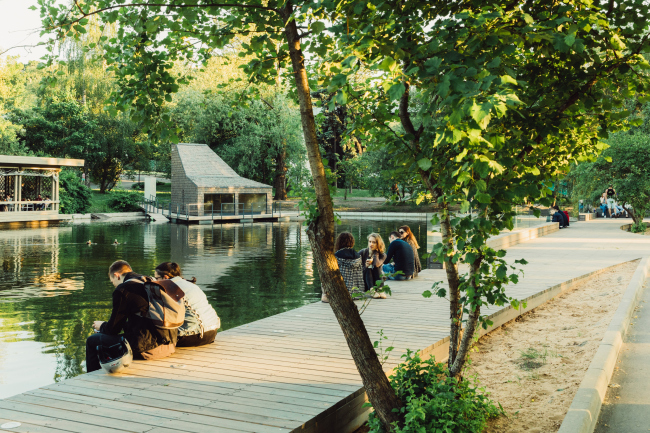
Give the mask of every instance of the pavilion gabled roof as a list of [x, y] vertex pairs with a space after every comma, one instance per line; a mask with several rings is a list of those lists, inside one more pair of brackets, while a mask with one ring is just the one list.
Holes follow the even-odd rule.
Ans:
[[0, 167], [22, 167], [29, 168], [27, 167], [42, 168], [58, 168], [63, 166], [80, 167], [84, 167], [84, 160], [80, 159], [55, 158], [45, 157], [19, 156], [0, 155]]
[[271, 188], [271, 186], [245, 178], [240, 176], [213, 151], [210, 147], [205, 144], [181, 143], [176, 145], [178, 155], [186, 175], [197, 187], [214, 188]]

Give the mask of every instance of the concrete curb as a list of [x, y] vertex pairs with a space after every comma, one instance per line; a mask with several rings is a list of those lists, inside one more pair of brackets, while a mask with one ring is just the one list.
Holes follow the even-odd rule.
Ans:
[[491, 248], [498, 250], [503, 249], [553, 233], [559, 231], [559, 223], [549, 222], [533, 227], [522, 229], [512, 232], [505, 232], [489, 239], [488, 240], [487, 245]]
[[643, 287], [646, 280], [650, 275], [650, 257], [646, 256], [640, 262], [607, 329], [598, 349], [582, 381], [558, 433], [593, 433], [598, 419], [602, 403], [605, 398], [608, 385], [611, 379], [618, 355], [636, 306], [643, 291]]

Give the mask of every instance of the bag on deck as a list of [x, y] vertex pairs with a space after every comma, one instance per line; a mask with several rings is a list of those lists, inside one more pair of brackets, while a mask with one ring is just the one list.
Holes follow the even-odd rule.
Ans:
[[144, 317], [150, 319], [156, 327], [163, 329], [175, 329], [181, 326], [184, 322], [185, 314], [184, 293], [180, 287], [170, 280], [164, 280], [154, 281], [148, 278], [144, 283], [144, 287], [149, 299], [149, 309], [147, 313]]

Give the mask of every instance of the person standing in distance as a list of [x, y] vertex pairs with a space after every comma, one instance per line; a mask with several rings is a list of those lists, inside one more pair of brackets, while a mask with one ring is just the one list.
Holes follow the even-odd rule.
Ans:
[[[402, 274], [387, 277], [392, 280], [405, 280], [413, 278], [415, 263], [413, 249], [408, 243], [400, 238], [400, 234], [394, 230], [389, 236], [390, 241], [383, 267], [383, 272], [386, 274], [392, 274], [398, 271], [402, 271]], [[389, 262], [393, 259], [393, 263]]]

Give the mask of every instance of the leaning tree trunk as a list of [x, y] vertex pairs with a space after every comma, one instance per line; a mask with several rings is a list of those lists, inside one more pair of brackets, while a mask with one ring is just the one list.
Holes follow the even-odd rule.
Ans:
[[285, 33], [289, 49], [300, 108], [304, 137], [316, 194], [319, 216], [309, 224], [307, 231], [324, 292], [328, 297], [332, 309], [340, 325], [365, 388], [376, 414], [389, 432], [393, 423], [400, 423], [400, 415], [392, 410], [402, 406], [390, 384], [368, 335], [366, 328], [340, 274], [337, 261], [334, 255], [334, 222], [333, 207], [317, 138], [309, 84], [296, 23], [292, 17], [293, 7], [289, 0], [281, 11], [285, 23]]

